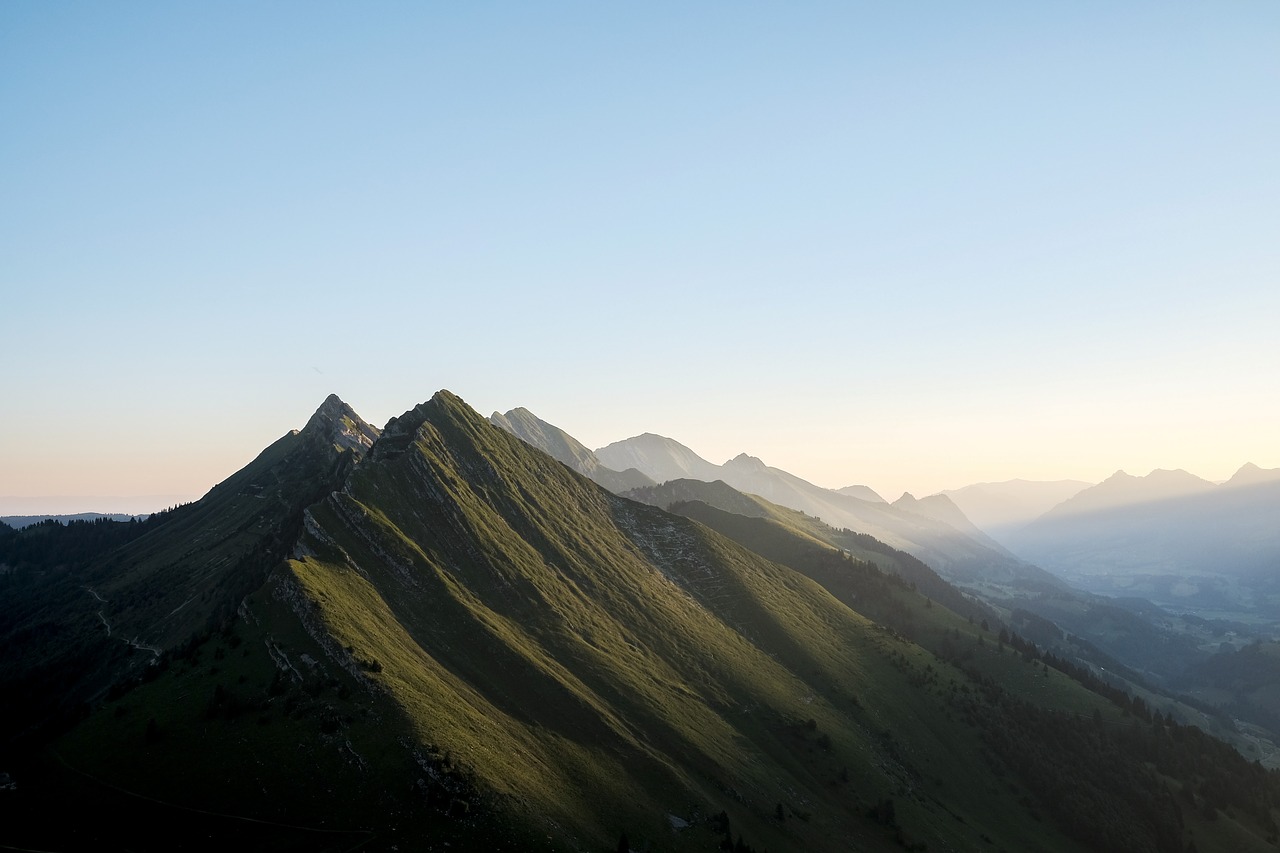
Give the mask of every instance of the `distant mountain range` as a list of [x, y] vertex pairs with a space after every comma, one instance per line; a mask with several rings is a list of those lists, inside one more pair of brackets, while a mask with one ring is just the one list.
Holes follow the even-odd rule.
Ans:
[[196, 494], [162, 494], [154, 495], [105, 496], [101, 495], [23, 496], [0, 495], [0, 517], [33, 517], [72, 516], [88, 513], [103, 515], [143, 516], [197, 500], [200, 496]]
[[[907, 493], [889, 505], [872, 492], [873, 501], [854, 496], [871, 491], [860, 485], [839, 490], [824, 489], [745, 454], [716, 466], [673, 439], [648, 433], [595, 451], [595, 460], [635, 466], [656, 481], [673, 474], [683, 475], [655, 486], [623, 491], [625, 496], [666, 508], [685, 502], [702, 502], [738, 514], [755, 515], [753, 495], [819, 519], [836, 528], [865, 533], [926, 563], [952, 583], [1002, 607], [1051, 620], [1158, 682], [1176, 680], [1184, 668], [1204, 657], [1208, 635], [1249, 631], [1239, 620], [1249, 615], [1230, 606], [1202, 614], [1223, 621], [1211, 630], [1168, 613], [1140, 597], [1149, 595], [1181, 613], [1190, 601], [1159, 595], [1156, 588], [1123, 589], [1093, 579], [1069, 587], [1059, 575], [1044, 571], [1043, 565], [1056, 565], [1049, 556], [1034, 552], [1044, 563], [1023, 552], [1013, 552], [969, 519], [957, 503], [963, 501], [1007, 539], [1042, 515], [1066, 512], [1076, 495], [1089, 502], [1089, 484], [1078, 481], [1037, 482], [1021, 480], [980, 484], [918, 499]], [[1166, 493], [1201, 489], [1189, 475], [1169, 478], [1157, 474], [1134, 491], [1163, 487]], [[555, 453], [554, 443], [539, 443], [538, 435], [566, 435], [523, 409], [523, 418], [533, 425], [523, 430], [542, 449]], [[1248, 465], [1234, 481], [1266, 482], [1269, 474]], [[1128, 602], [1117, 602], [1107, 595], [1128, 596]]]
[[527, 409], [517, 408], [502, 414], [495, 411], [489, 418], [490, 422], [546, 453], [572, 469], [614, 492], [618, 492], [655, 484], [653, 480], [633, 467], [617, 470], [604, 466], [594, 453], [565, 431], [536, 417]]
[[89, 512], [61, 515], [22, 515], [0, 516], [0, 522], [14, 528], [20, 528], [46, 521], [54, 521], [64, 524], [74, 521], [96, 521], [102, 519], [114, 521], [126, 521], [145, 518], [147, 514], [134, 515], [114, 513], [108, 514]]
[[1027, 586], [1038, 589], [1059, 584], [1053, 577], [1020, 560], [971, 524], [949, 498], [940, 494], [919, 501], [907, 495], [890, 505], [865, 486], [850, 486], [839, 491], [823, 488], [744, 453], [716, 466], [673, 439], [648, 433], [598, 448], [594, 453], [602, 463], [615, 467], [632, 466], [659, 483], [686, 478], [705, 481], [723, 481], [735, 489], [814, 516], [837, 528], [847, 528], [869, 534], [928, 563], [952, 582], [977, 589], [986, 587]]
[[1007, 536], [1008, 545], [1017, 553], [1086, 588], [1110, 594], [1142, 596], [1167, 606], [1208, 614], [1247, 613], [1272, 621], [1280, 619], [1280, 605], [1272, 603], [1280, 588], [1280, 469], [1265, 470], [1249, 464], [1219, 486], [1182, 471], [1157, 470], [1142, 478], [1119, 472], [1096, 486], [1084, 490]]
[[967, 518], [989, 535], [1002, 542], [1009, 533], [1031, 522], [1064, 501], [1092, 485], [1086, 482], [1073, 480], [1045, 481], [1032, 481], [1016, 479], [995, 483], [980, 483], [953, 490], [944, 490], [941, 494], [948, 496], [962, 511]]

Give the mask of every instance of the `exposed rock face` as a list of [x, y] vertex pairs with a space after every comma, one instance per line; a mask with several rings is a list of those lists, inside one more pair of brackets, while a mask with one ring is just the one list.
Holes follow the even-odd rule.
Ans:
[[365, 421], [348, 405], [335, 394], [330, 394], [312, 416], [300, 432], [309, 435], [319, 435], [333, 444], [336, 448], [353, 450], [361, 457], [380, 436], [380, 431]]

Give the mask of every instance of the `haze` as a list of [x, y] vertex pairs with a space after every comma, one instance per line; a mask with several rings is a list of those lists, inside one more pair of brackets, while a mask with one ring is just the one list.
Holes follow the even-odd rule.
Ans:
[[307, 417], [333, 391], [376, 425], [447, 387], [482, 412], [524, 406], [594, 447], [646, 431], [671, 436], [717, 464], [743, 451], [826, 487], [865, 483], [889, 498], [1014, 478], [1099, 482], [1118, 469], [1180, 468], [1223, 481], [1245, 462], [1280, 468], [1279, 248], [1280, 5], [914, 4], [872, 11], [837, 3], [777, 6], [541, 4], [209, 5], [7, 2], [0, 7], [0, 349], [6, 441], [0, 447], [0, 496], [198, 496]]

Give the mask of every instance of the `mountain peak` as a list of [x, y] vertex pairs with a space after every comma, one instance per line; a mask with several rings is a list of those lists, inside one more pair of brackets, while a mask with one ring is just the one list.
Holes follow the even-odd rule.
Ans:
[[847, 496], [876, 503], [887, 503], [884, 499], [870, 487], [863, 485], [852, 485], [834, 490], [838, 493]]
[[1232, 487], [1254, 485], [1280, 481], [1280, 469], [1265, 469], [1251, 462], [1247, 462], [1224, 484]]
[[1116, 509], [1121, 507], [1183, 497], [1212, 490], [1215, 485], [1181, 469], [1155, 469], [1145, 476], [1132, 476], [1120, 470], [1096, 486], [1085, 489], [1045, 513], [1046, 518]]
[[663, 482], [673, 479], [690, 478], [711, 481], [720, 478], [720, 467], [706, 461], [690, 449], [672, 439], [652, 433], [644, 433], [595, 450], [595, 454], [601, 464], [618, 471], [636, 468], [656, 482]]
[[753, 470], [762, 470], [767, 467], [763, 461], [744, 452], [724, 463], [724, 467], [732, 466], [740, 469]]
[[341, 449], [354, 450], [361, 454], [368, 449], [379, 436], [379, 430], [366, 422], [347, 404], [335, 394], [330, 394], [311, 417], [300, 432], [309, 435], [317, 435]]

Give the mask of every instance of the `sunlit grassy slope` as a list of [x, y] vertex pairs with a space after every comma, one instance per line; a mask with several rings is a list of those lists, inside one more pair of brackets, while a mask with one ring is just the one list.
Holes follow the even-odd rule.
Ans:
[[[290, 564], [292, 579], [319, 608], [321, 620], [354, 661], [378, 662], [371, 676], [405, 709], [416, 738], [448, 750], [502, 800], [590, 845], [606, 845], [622, 831], [677, 846], [706, 847], [709, 824], [673, 833], [667, 814], [688, 821], [725, 811], [751, 845], [773, 849], [846, 849], [852, 837], [868, 845], [895, 844], [896, 831], [865, 817], [873, 805], [897, 794], [895, 820], [911, 838], [963, 838], [977, 850], [984, 834], [1053, 847], [1056, 834], [1024, 814], [994, 818], [972, 780], [989, 776], [972, 731], [948, 718], [943, 700], [925, 686], [911, 687], [911, 673], [937, 662], [858, 616], [805, 577], [742, 549], [699, 524], [610, 495], [484, 422], [445, 393], [388, 426], [387, 434], [341, 492], [311, 510], [305, 556]], [[924, 756], [943, 773], [921, 792], [910, 755]], [[950, 779], [949, 809], [967, 817], [962, 824], [936, 801]]]
[[[342, 485], [306, 510], [292, 558], [244, 602], [222, 631], [172, 657], [165, 672], [107, 705], [58, 744], [57, 759], [132, 793], [216, 812], [208, 821], [254, 816], [274, 833], [299, 832], [259, 849], [418, 849], [447, 840], [461, 848], [614, 850], [623, 832], [636, 850], [715, 850], [728, 836], [755, 850], [1178, 850], [1189, 841], [1180, 811], [1210, 814], [1194, 825], [1199, 850], [1263, 847], [1273, 782], [1238, 772], [1258, 794], [1213, 805], [1206, 799], [1213, 768], [1179, 769], [1160, 756], [1161, 738], [1195, 737], [1128, 719], [1091, 692], [1018, 658], [969, 621], [903, 586], [895, 599], [943, 637], [972, 645], [969, 672], [849, 608], [803, 572], [757, 554], [701, 523], [611, 494], [480, 418], [456, 397], [443, 392], [394, 421]], [[788, 538], [844, 561], [801, 524], [769, 521]], [[320, 845], [314, 832], [347, 832]]]

